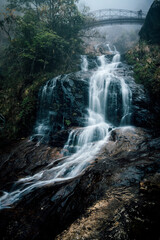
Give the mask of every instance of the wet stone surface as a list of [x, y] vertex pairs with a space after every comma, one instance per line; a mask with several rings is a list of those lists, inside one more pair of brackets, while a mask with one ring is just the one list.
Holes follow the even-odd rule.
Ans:
[[[71, 181], [41, 188], [39, 188], [27, 195], [10, 209], [5, 209], [0, 211], [0, 218], [4, 220], [0, 222], [0, 234], [3, 239], [38, 239], [55, 239], [60, 240], [87, 239], [124, 239], [151, 239], [158, 240], [160, 235], [159, 228], [159, 220], [160, 206], [159, 202], [160, 190], [159, 185], [160, 163], [160, 149], [157, 148], [158, 139], [153, 139], [145, 130], [138, 128], [114, 129], [109, 140], [109, 141], [95, 158], [84, 174]], [[0, 168], [1, 175], [0, 180], [2, 189], [5, 183], [14, 181], [23, 176], [31, 175], [37, 172], [42, 168], [56, 159], [61, 153], [60, 148], [55, 148], [45, 145], [37, 146], [32, 142], [24, 141], [13, 147], [9, 157], [6, 152], [2, 155], [3, 163]], [[35, 167], [35, 162], [37, 165], [37, 170]]]
[[[70, 240], [80, 239], [91, 240], [102, 240], [106, 239], [121, 240], [131, 240], [148, 239], [159, 240], [160, 234], [159, 229], [160, 205], [158, 200], [160, 195], [159, 190], [160, 156], [160, 138], [154, 138], [151, 131], [136, 127], [128, 127], [114, 128], [109, 126], [110, 136], [100, 151], [88, 164], [85, 170], [82, 174], [71, 180], [62, 181], [52, 184], [48, 183], [45, 187], [37, 187], [21, 198], [10, 208], [0, 210], [0, 235], [3, 240], [51, 240], [55, 239]], [[41, 106], [43, 110], [38, 113], [42, 120], [46, 120], [47, 124], [44, 122], [44, 141], [39, 142], [39, 135], [33, 135], [32, 140], [27, 139], [9, 148], [4, 149], [1, 154], [0, 171], [0, 184], [1, 196], [3, 191], [12, 191], [15, 181], [25, 177], [31, 176], [45, 169], [55, 167], [65, 159], [70, 152], [74, 152], [75, 145], [71, 145], [70, 149], [62, 149], [68, 138], [69, 133], [74, 129], [78, 129], [75, 136], [75, 140], [83, 129], [86, 120], [85, 115], [87, 112], [89, 79], [92, 74], [92, 69], [88, 72], [81, 72], [68, 74], [57, 77], [55, 82], [52, 80], [48, 82], [44, 91], [49, 98], [42, 98]], [[136, 84], [126, 69], [123, 79], [129, 86], [132, 92], [131, 120], [133, 125], [146, 127], [146, 129], [150, 129], [154, 123], [155, 115], [150, 106], [150, 101], [149, 97], [142, 86]], [[121, 81], [121, 86], [116, 84], [116, 90], [119, 91], [118, 100], [115, 104], [118, 113], [114, 123], [116, 126], [120, 124], [122, 103], [120, 92], [123, 85]], [[52, 172], [46, 171], [41, 179], [53, 179]], [[90, 59], [90, 69], [96, 68], [100, 63]], [[123, 70], [123, 63], [117, 71]], [[114, 87], [114, 83], [110, 88], [111, 92]], [[114, 82], [116, 83], [116, 75], [114, 75]], [[110, 120], [112, 117], [112, 113], [110, 109]], [[96, 146], [96, 139], [92, 138]], [[71, 169], [64, 169], [65, 173]], [[49, 118], [45, 117], [49, 112]], [[56, 89], [53, 88], [56, 82]], [[37, 126], [41, 127], [41, 123]]]

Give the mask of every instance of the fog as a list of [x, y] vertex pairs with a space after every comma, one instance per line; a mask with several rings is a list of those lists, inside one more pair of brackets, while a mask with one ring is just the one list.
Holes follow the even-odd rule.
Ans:
[[[139, 40], [138, 32], [140, 31], [141, 27], [141, 25], [131, 25], [127, 24], [125, 25], [116, 25], [112, 26], [106, 25], [100, 27], [96, 27], [88, 30], [84, 33], [84, 44], [86, 51], [87, 49], [86, 54], [90, 53], [95, 52], [95, 48], [98, 49], [103, 49], [109, 43], [111, 47], [116, 46], [117, 50], [121, 52], [122, 54], [126, 52], [129, 49], [136, 45]], [[143, 12], [147, 12], [153, 2], [153, 0], [79, 0], [79, 6], [81, 6], [83, 11], [83, 9], [84, 5], [89, 7], [91, 11], [101, 9], [106, 9], [110, 8], [117, 9], [125, 9], [139, 11], [141, 8]]]
[[[148, 10], [151, 5], [153, 1], [154, 0], [79, 0], [79, 6], [80, 6], [84, 5], [89, 6], [90, 9], [93, 10], [108, 8], [113, 8], [133, 10], [137, 10], [141, 9], [145, 11], [149, 11]], [[6, 4], [6, 0], [0, 0], [0, 7], [1, 9], [5, 2]]]
[[1, 7], [5, 6], [3, 5], [6, 4], [6, 0], [0, 0], [0, 7]]
[[145, 11], [149, 11], [148, 10], [151, 5], [153, 1], [154, 0], [79, 0], [79, 5], [83, 6], [84, 5], [88, 6], [90, 9], [91, 10], [95, 10], [107, 8], [116, 8], [121, 9], [136, 10], [136, 11], [141, 9]]

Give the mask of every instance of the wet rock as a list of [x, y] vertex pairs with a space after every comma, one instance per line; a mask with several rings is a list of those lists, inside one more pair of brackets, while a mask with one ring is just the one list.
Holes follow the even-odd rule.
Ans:
[[159, 150], [160, 148], [160, 138], [154, 138], [156, 139], [152, 139], [149, 144], [149, 147], [153, 150]]
[[[34, 141], [41, 141], [45, 143], [57, 143], [54, 139], [58, 131], [65, 130], [73, 126], [77, 127], [81, 127], [85, 126], [86, 122], [86, 118], [87, 110], [89, 103], [89, 95], [88, 91], [89, 85], [89, 80], [93, 73], [91, 70], [86, 72], [80, 71], [80, 72], [68, 74], [69, 75], [62, 75], [56, 78], [56, 86], [53, 90], [52, 94], [49, 92], [49, 98], [47, 98], [49, 89], [51, 89], [53, 84], [53, 80], [47, 82], [46, 95], [42, 102], [40, 97], [40, 104], [41, 108], [38, 114], [38, 120], [40, 117], [40, 122], [39, 126], [46, 122], [42, 135], [34, 131], [32, 139]], [[118, 75], [124, 73], [123, 77], [125, 81], [129, 86], [132, 92], [132, 102], [130, 107], [131, 125], [140, 127], [151, 128], [156, 120], [157, 116], [153, 110], [151, 102], [149, 95], [145, 91], [142, 85], [136, 84], [134, 80], [130, 75], [130, 71], [125, 64], [121, 63], [118, 69], [123, 72], [117, 72]], [[123, 115], [122, 92], [121, 86], [117, 80], [115, 75], [114, 82], [110, 83], [106, 101], [108, 105], [106, 114], [106, 118], [115, 126], [119, 126]], [[94, 68], [99, 65], [98, 58], [96, 57], [87, 56], [89, 68]], [[106, 61], [111, 61], [113, 55], [106, 55]], [[43, 96], [43, 87], [40, 92], [40, 96]], [[116, 101], [114, 93], [116, 95]], [[115, 108], [115, 111], [111, 110]]]
[[[9, 240], [26, 240], [30, 239], [37, 240], [48, 240], [53, 239], [57, 236], [57, 239], [118, 239], [120, 240], [143, 239], [139, 237], [145, 232], [146, 237], [148, 232], [142, 227], [136, 232], [139, 222], [147, 221], [148, 214], [144, 214], [137, 222], [137, 219], [142, 212], [145, 212], [149, 205], [145, 202], [145, 208], [143, 208], [144, 199], [141, 199], [141, 194], [139, 190], [139, 185], [148, 173], [153, 174], [159, 171], [160, 167], [159, 157], [160, 159], [159, 139], [152, 139], [150, 134], [144, 129], [134, 127], [124, 127], [122, 128], [110, 129], [110, 137], [97, 156], [92, 161], [84, 173], [74, 179], [38, 188], [26, 195], [10, 209], [3, 209], [0, 213], [0, 218], [4, 220], [0, 224], [0, 234], [2, 239]], [[16, 145], [11, 151], [9, 156], [6, 151], [2, 156], [2, 160], [0, 164], [0, 188], [7, 191], [11, 189], [12, 183], [20, 178], [37, 173], [49, 165], [56, 166], [56, 160], [65, 157], [69, 154], [62, 151], [62, 147], [66, 141], [70, 130], [74, 126], [84, 126], [86, 109], [88, 105], [88, 92], [89, 78], [92, 73], [79, 72], [74, 74], [58, 76], [56, 90], [53, 95], [51, 104], [48, 109], [51, 113], [49, 139], [50, 145], [42, 144], [26, 140]], [[150, 111], [148, 107], [148, 98], [141, 85], [136, 85], [131, 77], [126, 76], [125, 80], [128, 82], [133, 94], [132, 115], [133, 122], [138, 126], [142, 125], [149, 126]], [[72, 224], [69, 230], [65, 231], [62, 235], [56, 236]], [[155, 228], [151, 228], [146, 224], [152, 233]], [[44, 108], [48, 106], [44, 101]], [[70, 152], [75, 152], [73, 147]], [[155, 218], [154, 223], [158, 224]], [[141, 117], [145, 119], [143, 123]], [[155, 209], [158, 209], [157, 204]], [[121, 113], [119, 110], [119, 117]]]
[[[156, 171], [160, 168], [160, 164], [155, 168], [150, 167], [155, 164], [155, 162], [149, 163], [148, 159], [149, 155], [143, 156], [143, 141], [147, 146], [148, 144], [146, 140], [147, 133], [145, 137], [142, 129], [129, 130], [125, 129], [125, 131], [117, 130], [113, 130], [107, 146], [107, 151], [103, 150], [100, 156], [96, 160], [96, 164], [91, 171], [99, 171], [101, 178], [96, 182], [94, 186], [101, 182], [100, 191], [103, 193], [99, 200], [97, 199], [95, 203], [85, 211], [85, 213], [78, 219], [66, 230], [61, 234], [56, 237], [56, 240], [61, 240], [82, 239], [86, 240], [91, 239], [115, 239], [124, 240], [143, 239], [144, 235], [147, 240], [152, 238], [156, 240], [160, 235], [158, 227], [160, 205], [158, 199], [150, 201], [140, 194], [139, 193], [139, 183], [147, 172], [148, 168], [152, 168], [152, 171]], [[134, 159], [133, 158], [133, 154], [129, 154], [127, 150], [127, 146], [122, 147], [123, 155], [119, 154], [117, 158], [117, 150], [121, 144], [121, 140], [123, 145], [126, 141], [127, 138], [128, 145], [132, 148], [131, 153], [135, 152]], [[111, 149], [111, 144], [117, 144], [112, 153], [112, 157], [110, 154], [105, 160], [106, 153]], [[115, 163], [116, 159], [118, 164], [117, 167], [120, 168], [116, 170], [113, 166]], [[104, 187], [107, 182], [108, 188]], [[155, 153], [150, 153], [151, 155]], [[96, 189], [98, 189], [97, 185]]]
[[[66, 228], [67, 230], [56, 238], [65, 240], [78, 239], [114, 239], [126, 239], [130, 240], [135, 239], [144, 239], [140, 236], [147, 236], [151, 237], [151, 233], [157, 235], [158, 233], [154, 226], [158, 223], [156, 210], [158, 210], [158, 206], [156, 200], [148, 201], [139, 191], [139, 187], [149, 173], [153, 175], [160, 170], [160, 164], [158, 155], [159, 149], [155, 151], [153, 147], [159, 141], [156, 139], [151, 139], [150, 135], [142, 129], [138, 128], [123, 128], [112, 130], [109, 140], [99, 154], [87, 169], [84, 174], [71, 181], [65, 182], [36, 189], [35, 191], [28, 194], [17, 204], [13, 208], [0, 211], [0, 217], [4, 220], [0, 222], [0, 232], [2, 239], [25, 240], [31, 239], [38, 240], [48, 240], [53, 239]], [[19, 177], [26, 175], [26, 170], [32, 175], [49, 163], [54, 165], [54, 159], [59, 158], [61, 153], [60, 148], [55, 148], [45, 145], [37, 146], [32, 142], [24, 141], [13, 148], [11, 156], [7, 156], [5, 152], [0, 169], [0, 181], [3, 185], [8, 182], [8, 179], [15, 180]], [[155, 187], [155, 182], [159, 183], [159, 174], [153, 179], [147, 178], [150, 183], [149, 186]], [[150, 214], [154, 209], [154, 217]], [[38, 169], [34, 168], [37, 163]], [[149, 147], [152, 142], [152, 148]], [[146, 149], [150, 149], [149, 153]], [[142, 221], [143, 225], [139, 225]], [[148, 207], [151, 210], [147, 211]], [[22, 161], [24, 166], [22, 167]]]
[[157, 173], [152, 176], [147, 176], [144, 180], [140, 182], [140, 190], [145, 193], [154, 195], [156, 194], [160, 196], [160, 173]]
[[88, 64], [88, 69], [90, 70], [94, 69], [98, 67], [97, 61], [97, 57], [95, 56], [89, 56], [88, 54], [87, 58]]
[[124, 155], [126, 156], [124, 157], [130, 156], [130, 158], [132, 154], [132, 158], [137, 152], [143, 152], [147, 153], [148, 145], [148, 138], [150, 138], [148, 134], [143, 131], [142, 129], [133, 127], [125, 127], [121, 128], [118, 128], [114, 130], [112, 130], [110, 137], [104, 149], [105, 149], [105, 151], [109, 153], [110, 156], [116, 156], [120, 158], [121, 157]]
[[[47, 82], [45, 86], [41, 88], [39, 95], [39, 109], [37, 118], [37, 122], [33, 132], [32, 141], [40, 141], [44, 143], [53, 142], [55, 143], [55, 136], [58, 131], [65, 130], [72, 126], [84, 126], [85, 122], [85, 116], [87, 111], [88, 103], [88, 93], [89, 79], [92, 73], [90, 72], [85, 73], [81, 71], [80, 72], [68, 74], [69, 75], [62, 75], [58, 77]], [[43, 127], [43, 131], [36, 130]]]
[[150, 43], [156, 44], [154, 43], [160, 44], [160, 10], [160, 1], [158, 0], [156, 1], [154, 1], [148, 13], [144, 24], [139, 34], [141, 39], [144, 40], [148, 41]]
[[153, 128], [154, 122], [155, 120], [156, 122], [157, 117], [155, 113], [153, 104], [150, 97], [148, 93], [144, 88], [145, 87], [139, 84], [136, 84], [133, 78], [129, 76], [128, 76], [124, 78], [126, 79], [126, 81], [128, 84], [132, 92], [132, 108], [131, 123], [135, 126], [146, 128]]
[[[40, 145], [35, 142], [33, 142], [28, 139], [26, 139], [19, 143], [16, 143], [13, 147], [9, 147], [4, 150], [6, 151], [1, 154], [0, 171], [0, 189], [4, 189], [4, 188], [8, 189], [12, 186], [14, 181], [16, 181], [20, 178], [24, 177], [28, 175], [32, 175], [39, 171], [53, 161], [59, 157], [61, 157], [61, 148], [57, 147], [52, 147], [47, 145], [41, 144]], [[62, 145], [62, 143], [58, 142], [60, 143], [56, 145]], [[57, 138], [60, 139], [59, 135]]]
[[[109, 92], [107, 100], [106, 100], [108, 105], [106, 115], [106, 119], [107, 119], [115, 126], [119, 126], [122, 118], [123, 116], [122, 97], [121, 86], [119, 82], [115, 78], [115, 81], [110, 84], [108, 91]], [[117, 100], [115, 103], [114, 99], [114, 95], [116, 91], [117, 96]], [[117, 109], [114, 111], [113, 113], [113, 109]], [[114, 108], [113, 106], [114, 103]]]
[[67, 141], [69, 134], [69, 132], [72, 130], [63, 130], [59, 131], [53, 135], [50, 136], [50, 140], [49, 144], [55, 147], [58, 147], [63, 148], [63, 147]]

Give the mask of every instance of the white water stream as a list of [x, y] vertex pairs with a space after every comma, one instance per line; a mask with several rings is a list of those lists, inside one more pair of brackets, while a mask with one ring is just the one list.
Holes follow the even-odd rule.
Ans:
[[[18, 201], [27, 194], [37, 188], [74, 178], [81, 174], [94, 159], [104, 144], [106, 144], [109, 136], [109, 129], [113, 128], [115, 127], [113, 123], [108, 120], [108, 109], [112, 107], [113, 117], [116, 113], [117, 109], [115, 109], [118, 103], [117, 97], [116, 88], [112, 88], [112, 93], [110, 93], [110, 85], [118, 82], [122, 105], [122, 116], [119, 122], [119, 125], [123, 125], [129, 124], [131, 97], [131, 92], [123, 77], [117, 75], [116, 71], [120, 63], [120, 54], [115, 50], [111, 53], [115, 55], [110, 63], [105, 56], [97, 57], [100, 65], [96, 71], [94, 71], [90, 79], [89, 96], [89, 103], [88, 114], [86, 118], [86, 127], [73, 130], [70, 134], [67, 142], [64, 147], [64, 151], [73, 148], [75, 153], [67, 157], [61, 159], [57, 159], [57, 165], [53, 167], [52, 163], [43, 170], [34, 175], [23, 178], [16, 182], [12, 188], [12, 192], [3, 192], [3, 194], [0, 198], [0, 209], [7, 208]], [[44, 116], [44, 121], [37, 122], [36, 127], [37, 134], [44, 134], [48, 127], [48, 116]], [[83, 57], [82, 71], [88, 71], [88, 66], [87, 57]], [[41, 93], [43, 94], [42, 99], [45, 99], [48, 89], [45, 85]], [[54, 80], [52, 86], [48, 86], [52, 89], [56, 87], [56, 80]], [[47, 101], [51, 101], [51, 93], [49, 90], [48, 94]], [[108, 106], [110, 101], [111, 102], [113, 106]]]

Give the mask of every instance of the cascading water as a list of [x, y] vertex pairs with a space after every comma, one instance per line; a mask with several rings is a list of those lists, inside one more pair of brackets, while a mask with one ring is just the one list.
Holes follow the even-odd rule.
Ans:
[[[106, 144], [111, 129], [117, 126], [129, 124], [131, 97], [131, 92], [123, 78], [117, 74], [117, 70], [120, 63], [120, 55], [116, 50], [111, 52], [114, 56], [110, 63], [106, 56], [102, 56], [98, 57], [99, 66], [97, 70], [94, 71], [90, 79], [89, 94], [89, 101], [88, 114], [86, 118], [86, 127], [72, 130], [70, 134], [67, 142], [64, 147], [64, 152], [68, 151], [68, 156], [64, 156], [64, 158], [58, 159], [47, 167], [35, 175], [23, 178], [16, 182], [12, 188], [12, 192], [4, 192], [0, 199], [0, 209], [7, 208], [22, 198], [23, 196], [37, 188], [74, 178], [83, 173], [86, 168], [94, 159], [104, 144]], [[45, 136], [48, 132], [48, 128], [50, 127], [50, 114], [49, 109], [45, 110], [40, 108], [39, 113], [40, 117], [36, 125], [35, 132], [39, 135]], [[56, 86], [56, 78], [51, 82], [47, 83], [42, 90], [41, 103], [41, 108], [44, 102], [49, 104], [52, 98], [53, 90]], [[83, 57], [82, 70], [86, 72], [88, 68], [87, 57]], [[70, 152], [74, 152], [74, 154], [70, 154]]]
[[39, 141], [39, 143], [48, 139], [48, 136], [50, 132], [50, 130], [52, 126], [52, 119], [55, 113], [50, 109], [51, 107], [52, 102], [53, 98], [54, 90], [56, 87], [56, 85], [58, 77], [56, 77], [49, 81], [41, 88], [40, 95], [40, 102], [39, 106], [40, 106], [38, 111], [36, 125], [35, 123], [34, 133], [32, 137], [30, 138], [36, 137]]
[[81, 70], [86, 72], [87, 70], [88, 72], [88, 63], [87, 58], [84, 54], [83, 56], [81, 56], [82, 61], [81, 66]]

